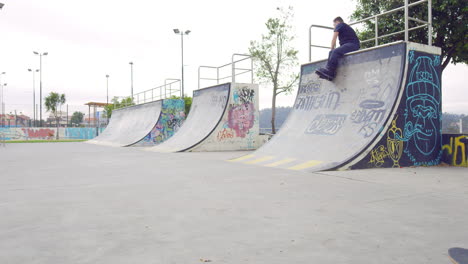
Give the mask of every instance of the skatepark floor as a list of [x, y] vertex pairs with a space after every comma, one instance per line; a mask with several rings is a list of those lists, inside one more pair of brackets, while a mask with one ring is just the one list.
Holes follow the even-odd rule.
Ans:
[[468, 174], [466, 169], [450, 167], [357, 170], [353, 171], [308, 173], [228, 162], [224, 160], [246, 154], [242, 152], [163, 154], [145, 151], [139, 148], [117, 148], [78, 143], [34, 144], [8, 144], [0, 149], [0, 263], [101, 263], [117, 264], [122, 263], [154, 264], [159, 263], [282, 263], [448, 263], [447, 250], [452, 247], [468, 247]]

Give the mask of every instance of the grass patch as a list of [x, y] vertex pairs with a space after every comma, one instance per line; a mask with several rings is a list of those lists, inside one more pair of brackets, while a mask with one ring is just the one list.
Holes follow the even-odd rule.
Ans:
[[[58, 140], [17, 140], [5, 141], [5, 143], [52, 143], [69, 142], [81, 142], [88, 141], [85, 139], [60, 139]], [[0, 144], [2, 143], [1, 141]]]

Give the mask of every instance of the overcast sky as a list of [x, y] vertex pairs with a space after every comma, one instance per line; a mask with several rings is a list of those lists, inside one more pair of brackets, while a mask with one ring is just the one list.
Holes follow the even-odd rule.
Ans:
[[[166, 78], [180, 78], [180, 37], [173, 33], [172, 28], [190, 29], [192, 33], [185, 38], [186, 94], [191, 94], [197, 87], [197, 74], [199, 65], [217, 66], [230, 62], [232, 53], [246, 53], [250, 40], [258, 39], [265, 30], [264, 24], [268, 18], [275, 15], [276, 7], [293, 5], [295, 12], [294, 25], [297, 37], [295, 45], [299, 50], [300, 63], [307, 63], [308, 28], [311, 23], [330, 25], [333, 18], [339, 15], [347, 19], [355, 6], [355, 1], [344, 0], [310, 1], [253, 0], [222, 1], [218, 0], [178, 1], [158, 1], [136, 0], [131, 1], [109, 0], [82, 0], [78, 1], [62, 0], [2, 0], [5, 6], [0, 12], [0, 71], [8, 72], [1, 79], [9, 85], [5, 88], [7, 112], [17, 110], [29, 115], [32, 111], [32, 77], [27, 68], [38, 68], [39, 60], [32, 51], [50, 52], [43, 60], [43, 95], [53, 91], [65, 93], [72, 109], [87, 109], [78, 107], [89, 101], [106, 102], [106, 74], [110, 74], [110, 96], [130, 96], [130, 61], [134, 61], [134, 85], [135, 93], [163, 84]], [[444, 112], [468, 113], [468, 67], [464, 65], [448, 66], [443, 75], [443, 104]], [[262, 87], [260, 94], [260, 108], [270, 107], [270, 89]], [[316, 31], [314, 37], [317, 41], [329, 45], [330, 32]], [[279, 98], [279, 105], [285, 106], [292, 105], [295, 94]], [[316, 52], [315, 59], [321, 58], [324, 52]]]

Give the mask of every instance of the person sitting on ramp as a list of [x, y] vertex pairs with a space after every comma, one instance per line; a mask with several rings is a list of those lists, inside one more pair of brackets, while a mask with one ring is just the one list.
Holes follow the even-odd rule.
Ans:
[[[334, 32], [331, 44], [331, 51], [329, 52], [329, 56], [326, 68], [321, 68], [316, 71], [320, 78], [328, 79], [328, 80], [332, 81], [335, 77], [338, 64], [338, 59], [342, 58], [344, 55], [346, 53], [358, 50], [360, 47], [360, 42], [355, 32], [349, 25], [345, 23], [341, 17], [337, 17], [333, 20], [334, 26]], [[336, 44], [337, 36], [339, 39], [340, 47], [336, 48]]]

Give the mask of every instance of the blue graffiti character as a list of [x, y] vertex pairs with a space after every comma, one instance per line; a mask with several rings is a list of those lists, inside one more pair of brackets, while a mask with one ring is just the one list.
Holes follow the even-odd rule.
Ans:
[[420, 164], [438, 164], [436, 160], [431, 161], [426, 159], [423, 163], [418, 162], [420, 155], [439, 157], [438, 153], [433, 152], [440, 151], [441, 139], [440, 124], [441, 120], [440, 105], [440, 99], [441, 93], [439, 75], [434, 66], [432, 59], [426, 56], [421, 56], [416, 59], [414, 66], [412, 67], [406, 91], [406, 102], [404, 134], [402, 140], [407, 142], [405, 152], [413, 162]]

